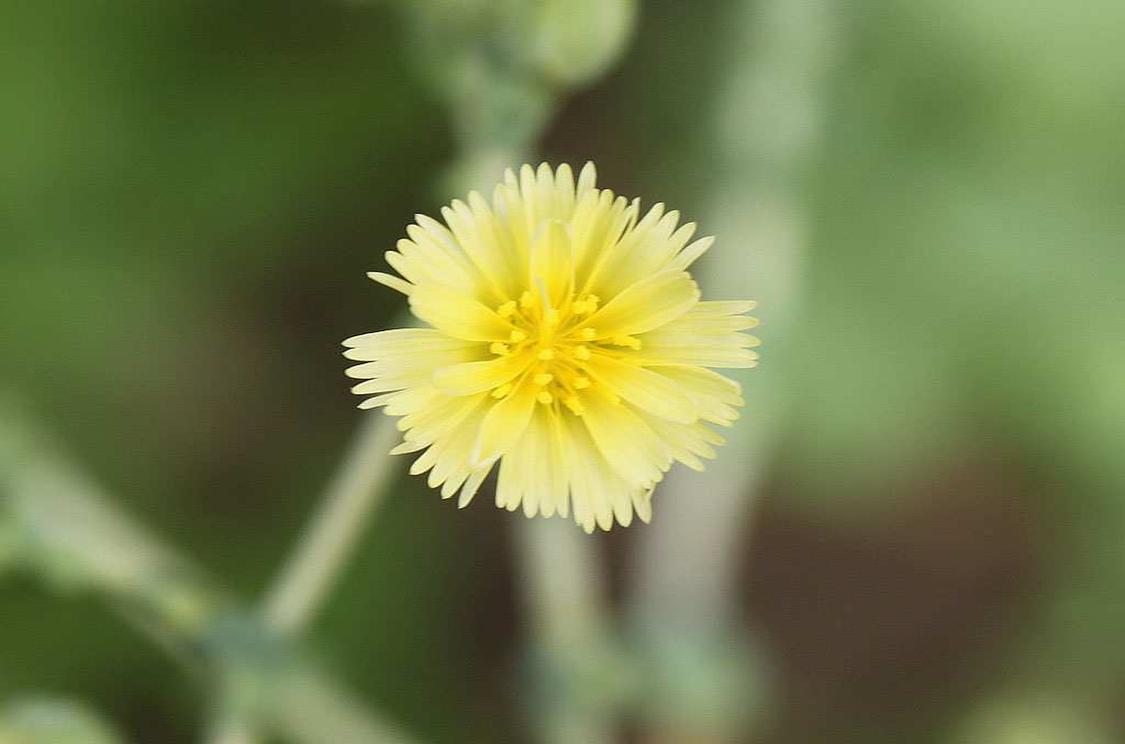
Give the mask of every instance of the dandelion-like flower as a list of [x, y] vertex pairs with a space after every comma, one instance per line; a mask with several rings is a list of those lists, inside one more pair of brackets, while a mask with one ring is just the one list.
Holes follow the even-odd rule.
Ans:
[[700, 291], [687, 270], [714, 242], [709, 236], [690, 243], [696, 225], [679, 225], [680, 215], [657, 204], [641, 216], [640, 204], [596, 187], [595, 166], [588, 162], [576, 181], [569, 166], [523, 166], [518, 177], [509, 170], [490, 202], [475, 192], [441, 210], [445, 225], [421, 214], [386, 259], [399, 275], [373, 271], [369, 277], [408, 296], [410, 310], [428, 327], [387, 330], [346, 339], [346, 357], [361, 363], [346, 370], [349, 377], [364, 379], [352, 391], [368, 397], [359, 408], [385, 407], [405, 436], [392, 454], [419, 452], [410, 473], [428, 473], [428, 484], [466, 506], [497, 464], [496, 505], [532, 516], [571, 515], [588, 532], [651, 517], [651, 491], [676, 460], [699, 471], [723, 441], [711, 425], [730, 426], [743, 403], [738, 384], [708, 368], [755, 367], [757, 338], [739, 332], [756, 325], [749, 301], [700, 301]]

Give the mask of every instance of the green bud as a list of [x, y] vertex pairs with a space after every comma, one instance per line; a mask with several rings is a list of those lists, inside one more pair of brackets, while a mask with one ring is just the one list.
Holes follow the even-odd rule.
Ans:
[[635, 12], [635, 0], [546, 0], [538, 11], [535, 23], [532, 53], [541, 73], [552, 83], [566, 87], [573, 87], [590, 81], [608, 69], [617, 59], [625, 48], [634, 24]]

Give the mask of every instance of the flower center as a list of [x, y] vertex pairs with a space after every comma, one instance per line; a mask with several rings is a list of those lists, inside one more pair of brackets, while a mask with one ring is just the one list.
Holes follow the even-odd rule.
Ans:
[[[539, 403], [558, 409], [560, 404], [579, 417], [585, 413], [584, 399], [597, 380], [590, 372], [589, 362], [595, 353], [610, 351], [607, 346], [641, 349], [641, 340], [630, 336], [605, 336], [588, 322], [598, 308], [600, 300], [596, 295], [588, 294], [563, 302], [559, 308], [553, 307], [543, 291], [537, 294], [529, 290], [523, 292], [518, 301], [509, 301], [497, 307], [497, 313], [513, 326], [508, 339], [490, 343], [489, 352], [501, 356], [518, 355], [526, 361], [527, 367], [516, 379], [493, 390], [492, 396], [502, 399], [511, 394], [519, 385], [529, 383], [537, 387], [536, 399]], [[617, 402], [617, 396], [606, 391], [608, 397]]]

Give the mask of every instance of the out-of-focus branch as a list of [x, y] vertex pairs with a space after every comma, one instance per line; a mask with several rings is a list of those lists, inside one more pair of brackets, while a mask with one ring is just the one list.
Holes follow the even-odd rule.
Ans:
[[275, 632], [288, 636], [295, 636], [308, 625], [334, 583], [367, 524], [369, 515], [386, 493], [388, 484], [396, 471], [396, 460], [387, 454], [397, 442], [399, 435], [392, 419], [376, 414], [368, 414], [365, 419], [342, 464], [329, 486], [320, 508], [295, 551], [281, 571], [265, 601], [263, 611], [265, 621]]
[[522, 522], [516, 532], [516, 558], [524, 590], [529, 629], [535, 640], [533, 664], [540, 670], [540, 683], [532, 702], [541, 740], [555, 744], [579, 743], [600, 744], [614, 741], [614, 716], [630, 686], [627, 661], [615, 641], [604, 604], [604, 588], [597, 557], [589, 536], [564, 519], [535, 519]]
[[119, 509], [82, 471], [56, 452], [50, 443], [12, 405], [4, 405], [0, 418], [0, 493], [4, 497], [0, 514], [0, 532], [7, 532], [12, 565], [33, 571], [55, 588], [65, 592], [96, 592], [110, 597], [134, 619], [160, 631], [168, 642], [180, 643], [203, 636], [210, 619], [227, 608], [230, 600], [196, 569]]
[[106, 721], [93, 710], [81, 702], [65, 699], [35, 696], [25, 696], [6, 701], [0, 709], [0, 742], [7, 744], [35, 744], [39, 742], [50, 742], [54, 744], [125, 744], [125, 739]]
[[[98, 593], [194, 671], [216, 681], [225, 705], [215, 735], [251, 736], [259, 719], [289, 742], [309, 744], [331, 741], [346, 744], [400, 744], [408, 739], [344, 695], [326, 676], [306, 663], [299, 648], [282, 641], [192, 564], [127, 516], [88, 477], [55, 450], [12, 406], [4, 405], [0, 415], [0, 533], [8, 535], [10, 565], [33, 572], [62, 593]], [[242, 718], [252, 725], [242, 728]]]
[[732, 6], [725, 57], [727, 74], [715, 114], [718, 170], [712, 184], [709, 212], [701, 222], [718, 237], [717, 247], [697, 265], [706, 294], [716, 299], [757, 298], [767, 345], [761, 369], [733, 375], [744, 386], [748, 415], [726, 433], [729, 444], [704, 474], [673, 472], [657, 494], [660, 516], [644, 533], [635, 560], [638, 582], [632, 600], [632, 621], [650, 667], [646, 676], [652, 687], [644, 697], [656, 741], [739, 741], [760, 690], [749, 640], [738, 625], [738, 571], [745, 549], [749, 514], [785, 398], [777, 353], [797, 306], [805, 227], [795, 189], [818, 135], [820, 92], [832, 49], [833, 17], [829, 0], [763, 0]]

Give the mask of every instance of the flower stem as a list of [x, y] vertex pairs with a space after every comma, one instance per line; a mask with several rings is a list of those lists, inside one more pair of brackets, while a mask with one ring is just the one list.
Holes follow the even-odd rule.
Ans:
[[393, 421], [384, 416], [372, 414], [367, 416], [341, 466], [324, 496], [318, 512], [309, 525], [295, 550], [278, 575], [263, 604], [262, 611], [267, 626], [285, 636], [295, 636], [311, 622], [355, 547], [370, 514], [386, 493], [386, 486], [395, 469], [393, 459], [387, 454], [399, 437]]
[[[247, 661], [245, 640], [269, 636], [256, 613], [247, 612], [226, 590], [213, 584], [193, 563], [130, 517], [78, 467], [63, 456], [19, 406], [6, 400], [0, 391], [0, 530], [9, 542], [10, 561], [39, 578], [45, 586], [67, 593], [86, 592], [104, 596], [124, 618], [199, 677], [210, 671], [215, 682], [215, 722], [209, 733], [212, 742], [260, 741], [257, 729], [263, 728], [292, 744], [319, 744], [323, 742], [379, 742], [383, 744], [410, 744], [411, 739], [309, 661], [307, 653], [297, 644], [283, 643], [270, 654], [271, 666], [260, 671], [268, 683], [264, 700], [240, 698], [244, 690], [252, 695], [260, 689], [244, 677], [250, 689], [236, 690], [231, 677], [222, 675], [236, 660]], [[232, 637], [229, 631], [230, 618], [244, 618], [251, 624]], [[257, 703], [265, 706], [263, 720], [253, 720]], [[279, 670], [271, 660], [289, 659]], [[367, 431], [359, 439], [371, 442]]]
[[539, 739], [548, 744], [566, 744], [573, 742], [600, 744], [614, 741], [613, 716], [626, 687], [623, 661], [612, 644], [603, 601], [604, 592], [592, 537], [584, 534], [568, 520], [536, 518], [519, 521], [515, 531], [516, 547], [533, 645], [532, 668], [535, 680], [533, 704]]
[[241, 722], [236, 721], [232, 722], [226, 722], [217, 726], [207, 739], [207, 744], [257, 744], [258, 738]]

